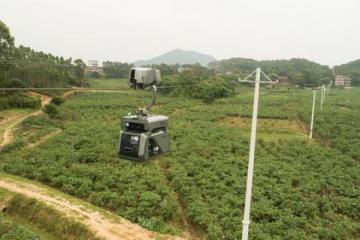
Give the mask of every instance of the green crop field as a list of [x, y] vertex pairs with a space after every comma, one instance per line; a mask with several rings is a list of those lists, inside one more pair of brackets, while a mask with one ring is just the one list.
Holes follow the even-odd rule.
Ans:
[[95, 88], [121, 88], [128, 87], [127, 79], [88, 79], [90, 87]]
[[[14, 143], [6, 147], [0, 158], [2, 171], [39, 181], [114, 212], [149, 229], [176, 234], [187, 231], [206, 239], [240, 239], [241, 235], [252, 110], [252, 89], [244, 89], [235, 96], [216, 100], [210, 104], [188, 98], [159, 96], [152, 113], [168, 115], [170, 119], [171, 153], [145, 162], [137, 162], [118, 158], [116, 151], [120, 128], [120, 118], [151, 100], [152, 93], [144, 91], [78, 93], [69, 97], [62, 105], [58, 106], [59, 118], [51, 119], [45, 115], [35, 116], [19, 126]], [[311, 112], [312, 90], [272, 90], [262, 89], [260, 97], [259, 122], [255, 161], [250, 232], [251, 239], [360, 239], [360, 89], [344, 90], [331, 90], [322, 111], [316, 102], [314, 139], [310, 141], [307, 137]], [[56, 128], [62, 131], [44, 143], [32, 148], [25, 147], [29, 138], [35, 142]], [[97, 87], [117, 86], [116, 80], [94, 80], [92, 84]]]

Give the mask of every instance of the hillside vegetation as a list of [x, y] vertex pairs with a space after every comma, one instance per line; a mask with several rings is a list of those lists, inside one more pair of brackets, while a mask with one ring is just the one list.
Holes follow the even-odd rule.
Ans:
[[327, 84], [334, 79], [333, 73], [329, 67], [304, 59], [276, 60], [269, 60], [259, 61], [251, 59], [241, 58], [233, 58], [214, 62], [208, 64], [210, 68], [214, 69], [218, 72], [223, 74], [227, 73], [231, 75], [242, 76], [244, 77], [254, 71], [255, 68], [260, 67], [268, 76], [274, 80], [278, 79], [280, 77], [287, 77], [290, 83], [294, 85], [298, 85], [302, 87], [309, 86], [318, 86], [322, 84]]
[[337, 66], [334, 67], [334, 72], [335, 70], [336, 74], [344, 75], [348, 76], [352, 78], [352, 85], [355, 86], [360, 86], [360, 59], [353, 61], [348, 63]]
[[[218, 99], [209, 104], [199, 100], [182, 97], [159, 96], [153, 113], [169, 115], [172, 150], [170, 154], [145, 162], [136, 162], [118, 158], [116, 148], [120, 128], [119, 119], [133, 109], [150, 101], [152, 94], [138, 91], [128, 91], [116, 93], [84, 93], [75, 95], [58, 107], [59, 112], [72, 113], [63, 120], [63, 131], [46, 142], [32, 149], [25, 149], [15, 144], [0, 156], [3, 171], [36, 180], [97, 205], [115, 212], [149, 229], [177, 234], [182, 230], [190, 230], [207, 239], [241, 239], [241, 225], [244, 199], [250, 128], [246, 123], [252, 114], [252, 90], [243, 87], [237, 96]], [[317, 108], [315, 123], [315, 140], [310, 142], [306, 136], [310, 118], [312, 91], [298, 90], [294, 92], [279, 89], [269, 90], [261, 89], [258, 137], [257, 143], [250, 234], [251, 239], [358, 239], [360, 231], [359, 220], [360, 175], [359, 158], [360, 140], [358, 123], [360, 119], [359, 90], [332, 90], [322, 111]], [[36, 128], [20, 126], [18, 137], [22, 138], [29, 129], [36, 132]], [[240, 115], [244, 123], [236, 127], [230, 121]], [[43, 126], [54, 125], [50, 119], [43, 122]]]

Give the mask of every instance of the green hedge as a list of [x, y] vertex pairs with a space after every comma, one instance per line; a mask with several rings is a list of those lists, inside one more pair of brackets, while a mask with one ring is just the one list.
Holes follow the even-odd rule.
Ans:
[[28, 108], [37, 109], [41, 107], [41, 101], [39, 98], [35, 97], [28, 96], [23, 94], [12, 94], [10, 95], [0, 95], [0, 110], [4, 110], [12, 108]]

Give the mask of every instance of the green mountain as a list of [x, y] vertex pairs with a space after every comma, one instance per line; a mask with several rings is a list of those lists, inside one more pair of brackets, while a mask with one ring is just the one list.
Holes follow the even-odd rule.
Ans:
[[209, 64], [211, 62], [216, 60], [214, 57], [194, 51], [189, 51], [180, 49], [176, 49], [171, 51], [170, 51], [159, 56], [146, 60], [140, 60], [133, 63], [137, 66], [139, 66], [157, 64], [162, 64], [162, 63], [171, 65], [172, 64], [193, 64], [198, 63], [205, 66]]

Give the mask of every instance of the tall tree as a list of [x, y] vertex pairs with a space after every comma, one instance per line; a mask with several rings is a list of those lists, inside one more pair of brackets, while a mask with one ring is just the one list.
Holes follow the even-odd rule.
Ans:
[[14, 44], [14, 39], [11, 35], [8, 27], [4, 23], [0, 21], [0, 87], [61, 87], [69, 85], [83, 85], [85, 65], [80, 59], [75, 60], [73, 65], [71, 58], [65, 59], [62, 57], [53, 56], [52, 54], [36, 51], [28, 47], [21, 46], [17, 47]]
[[9, 28], [0, 20], [0, 86], [5, 79], [5, 73], [8, 69], [11, 66], [8, 66], [12, 63], [10, 62], [12, 57], [14, 46], [14, 38], [11, 36]]

